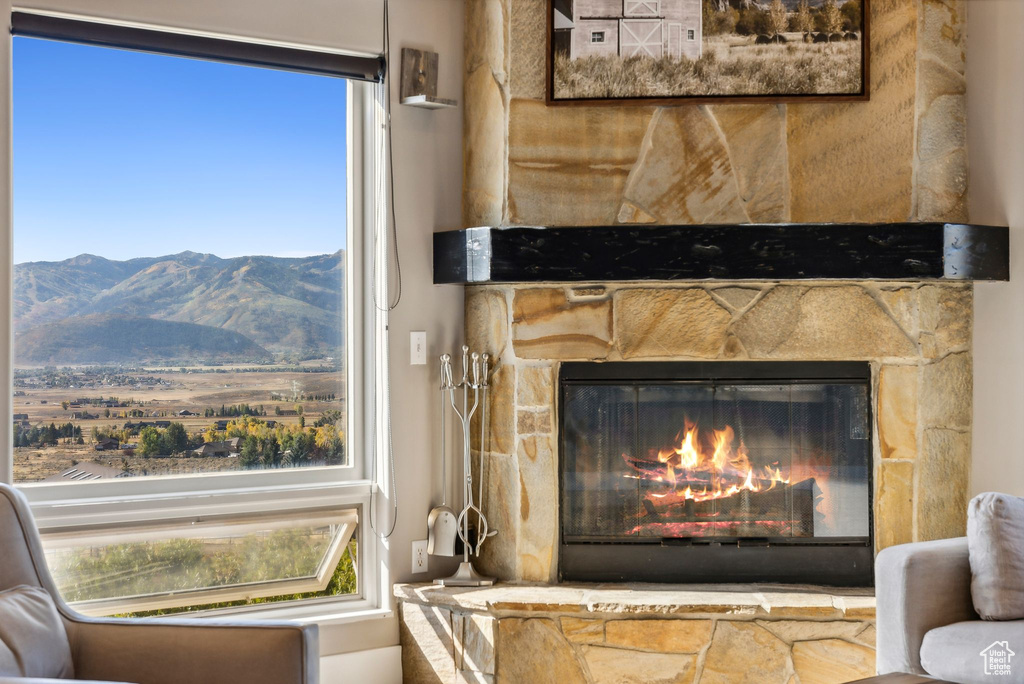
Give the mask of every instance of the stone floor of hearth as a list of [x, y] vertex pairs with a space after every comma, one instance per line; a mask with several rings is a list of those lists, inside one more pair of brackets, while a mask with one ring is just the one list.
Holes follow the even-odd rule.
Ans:
[[558, 682], [562, 684], [606, 684], [610, 682], [682, 682], [686, 684], [719, 684], [742, 681], [763, 684], [836, 684], [865, 678], [875, 673], [875, 601], [873, 589], [843, 589], [795, 585], [501, 584], [489, 587], [443, 587], [430, 584], [397, 584], [394, 588], [400, 619], [404, 682], [420, 682], [501, 684], [505, 682]]
[[498, 584], [488, 587], [446, 587], [425, 584], [395, 584], [393, 593], [398, 600], [470, 612], [486, 613], [498, 616], [543, 613], [601, 613], [647, 615], [728, 615], [736, 618], [873, 619], [875, 615], [874, 588], [840, 588], [803, 585], [742, 584], [672, 585], [634, 584]]

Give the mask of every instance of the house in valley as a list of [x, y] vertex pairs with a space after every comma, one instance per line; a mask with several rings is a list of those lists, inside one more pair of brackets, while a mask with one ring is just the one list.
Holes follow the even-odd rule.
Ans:
[[570, 59], [600, 56], [634, 57], [641, 56], [656, 58], [666, 57], [696, 59], [702, 55], [702, 0], [555, 0], [554, 23], [556, 48], [568, 49]]

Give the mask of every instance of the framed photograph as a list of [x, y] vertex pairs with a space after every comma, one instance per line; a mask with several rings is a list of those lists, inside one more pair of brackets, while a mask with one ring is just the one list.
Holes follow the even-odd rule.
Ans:
[[732, 102], [736, 103], [867, 100], [869, 96], [869, 0], [548, 0], [547, 101], [550, 105], [581, 104], [680, 104], [686, 102]]

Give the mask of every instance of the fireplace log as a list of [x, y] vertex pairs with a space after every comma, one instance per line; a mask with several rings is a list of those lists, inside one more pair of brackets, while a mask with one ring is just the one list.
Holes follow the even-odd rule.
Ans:
[[758, 492], [744, 490], [736, 495], [698, 502], [691, 499], [680, 500], [678, 496], [661, 504], [657, 498], [643, 497], [642, 502], [645, 512], [644, 523], [716, 523], [733, 522], [740, 523], [738, 536], [765, 536], [758, 533], [760, 523], [782, 523], [792, 526], [794, 536], [813, 536], [814, 530], [815, 508], [817, 501], [815, 480], [811, 478], [795, 483], [777, 485], [771, 489]]

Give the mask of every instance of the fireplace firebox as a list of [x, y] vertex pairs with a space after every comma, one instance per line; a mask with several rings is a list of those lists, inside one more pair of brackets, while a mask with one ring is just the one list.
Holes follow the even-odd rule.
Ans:
[[564, 581], [725, 582], [771, 582], [863, 586], [873, 584], [870, 382], [870, 364], [859, 362], [618, 362], [610, 363], [563, 363], [560, 369], [560, 578]]

